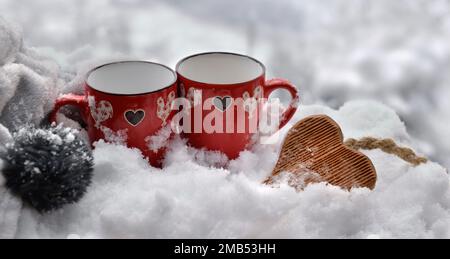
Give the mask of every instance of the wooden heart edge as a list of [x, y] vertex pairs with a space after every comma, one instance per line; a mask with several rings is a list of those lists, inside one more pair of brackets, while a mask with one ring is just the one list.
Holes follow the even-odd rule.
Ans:
[[[278, 176], [283, 172], [287, 172], [298, 178], [306, 176], [305, 172], [314, 172], [315, 177], [309, 177], [305, 178], [300, 182], [305, 186], [310, 183], [317, 182], [326, 182], [346, 189], [350, 189], [354, 187], [366, 187], [374, 190], [377, 179], [376, 169], [370, 159], [362, 153], [345, 146], [342, 130], [338, 124], [328, 116], [324, 115], [312, 115], [296, 123], [289, 131], [284, 141], [280, 152], [280, 156], [271, 174], [264, 182], [266, 184], [274, 184], [277, 180]], [[302, 137], [302, 132], [314, 136], [314, 134], [327, 137], [320, 142], [320, 138], [317, 146], [313, 146], [313, 148], [321, 147], [317, 157], [308, 156], [308, 151], [304, 151], [310, 148], [306, 142], [301, 143]], [[313, 139], [316, 143], [318, 139]], [[307, 147], [303, 148], [304, 143]]]

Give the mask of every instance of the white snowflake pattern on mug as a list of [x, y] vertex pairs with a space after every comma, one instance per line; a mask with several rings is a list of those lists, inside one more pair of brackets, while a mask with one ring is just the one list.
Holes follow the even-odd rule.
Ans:
[[97, 105], [96, 102], [95, 97], [91, 96], [88, 96], [88, 101], [90, 112], [91, 115], [95, 122], [95, 126], [96, 128], [100, 128], [100, 124], [105, 121], [113, 117], [113, 108], [110, 102], [104, 100], [100, 101]]
[[111, 129], [105, 126], [100, 126], [100, 130], [103, 132], [104, 138], [106, 142], [112, 143], [120, 145], [125, 145], [127, 144], [128, 134], [128, 129], [125, 129], [114, 131]]
[[167, 122], [167, 118], [169, 117], [171, 111], [171, 107], [175, 98], [175, 92], [173, 91], [171, 91], [168, 96], [166, 101], [165, 102], [164, 98], [160, 97], [157, 99], [157, 117], [161, 119], [163, 121], [162, 126], [165, 126]]

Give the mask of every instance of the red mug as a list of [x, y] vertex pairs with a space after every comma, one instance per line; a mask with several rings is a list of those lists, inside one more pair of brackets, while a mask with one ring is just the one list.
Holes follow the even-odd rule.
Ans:
[[160, 143], [152, 143], [152, 136], [160, 134], [162, 128], [169, 124], [174, 113], [171, 109], [171, 105], [177, 94], [177, 77], [175, 72], [164, 65], [143, 61], [124, 61], [102, 65], [90, 71], [85, 81], [85, 95], [66, 94], [57, 99], [54, 109], [50, 115], [50, 121], [56, 121], [58, 109], [66, 105], [73, 105], [79, 107], [83, 119], [87, 127], [90, 143], [103, 139], [109, 142], [118, 142], [141, 150], [144, 156], [148, 158], [151, 165], [160, 167], [162, 159], [165, 153], [165, 147]]
[[[246, 99], [250, 97], [255, 99], [267, 100], [273, 91], [279, 89], [287, 90], [292, 98], [290, 105], [282, 114], [277, 129], [281, 129], [292, 117], [296, 111], [299, 100], [298, 92], [295, 86], [283, 79], [273, 79], [266, 82], [265, 75], [265, 66], [259, 61], [251, 57], [234, 53], [220, 52], [209, 52], [189, 56], [181, 60], [176, 67], [180, 97], [185, 97], [191, 101], [190, 113], [195, 114], [191, 118], [191, 126], [199, 120], [203, 121], [213, 112], [219, 113], [226, 111], [237, 98]], [[245, 126], [245, 130], [230, 132], [226, 130], [210, 132], [192, 130], [182, 134], [187, 138], [190, 145], [197, 148], [205, 148], [209, 150], [220, 151], [232, 159], [238, 158], [240, 152], [251, 146], [254, 133], [250, 131], [248, 125], [252, 116], [249, 110], [239, 117], [237, 113], [243, 103], [236, 102], [237, 110], [229, 112], [234, 113], [234, 117], [223, 116], [222, 125], [228, 124], [227, 119], [232, 121], [235, 125], [243, 121]], [[195, 93], [201, 93], [201, 103], [193, 103]], [[200, 105], [203, 107], [202, 113], [197, 118], [194, 110]], [[208, 108], [204, 108], [208, 99]], [[257, 110], [261, 109], [262, 106], [258, 105]], [[213, 109], [208, 110], [209, 106]]]

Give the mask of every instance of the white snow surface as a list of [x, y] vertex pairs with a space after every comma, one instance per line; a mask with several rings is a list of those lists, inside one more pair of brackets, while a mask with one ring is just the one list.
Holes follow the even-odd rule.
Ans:
[[[438, 164], [430, 162], [418, 167], [413, 167], [397, 158], [379, 151], [366, 152], [373, 162], [378, 172], [378, 182], [374, 191], [359, 188], [348, 191], [322, 183], [310, 185], [301, 193], [284, 183], [275, 188], [261, 184], [275, 164], [280, 143], [272, 145], [257, 145], [252, 150], [242, 152], [239, 158], [229, 162], [226, 168], [217, 168], [205, 165], [205, 161], [197, 161], [195, 152], [180, 139], [174, 138], [162, 170], [151, 167], [141, 156], [140, 152], [123, 146], [99, 142], [94, 152], [95, 166], [93, 183], [82, 201], [54, 213], [41, 215], [28, 208], [22, 210], [16, 237], [29, 238], [69, 237], [94, 238], [114, 237], [119, 238], [322, 238], [439, 238], [450, 237], [450, 181], [446, 170]], [[328, 114], [342, 126], [345, 137], [373, 136], [394, 138], [400, 143], [413, 146], [403, 124], [393, 110], [379, 103], [364, 101], [359, 101], [346, 104], [337, 111], [321, 106], [302, 106], [290, 125], [283, 130], [283, 136], [293, 122], [312, 114]], [[213, 164], [217, 162], [210, 158], [209, 163]]]

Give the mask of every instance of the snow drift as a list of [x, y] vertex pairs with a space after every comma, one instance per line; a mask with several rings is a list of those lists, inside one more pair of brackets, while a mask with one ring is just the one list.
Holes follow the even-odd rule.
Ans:
[[[379, 151], [371, 151], [366, 153], [373, 161], [378, 173], [378, 182], [374, 191], [358, 188], [348, 192], [337, 187], [320, 184], [309, 185], [303, 192], [297, 192], [286, 184], [274, 188], [260, 184], [270, 172], [276, 160], [279, 144], [255, 146], [252, 150], [242, 152], [238, 159], [228, 162], [228, 169], [206, 166], [217, 162], [206, 152], [192, 149], [178, 138], [173, 141], [162, 170], [150, 167], [138, 151], [121, 146], [102, 142], [98, 143], [94, 152], [95, 166], [93, 185], [88, 189], [88, 193], [81, 202], [54, 213], [41, 215], [28, 208], [23, 208], [15, 237], [30, 238], [54, 237], [65, 238], [102, 238], [106, 237], [135, 238], [350, 238], [439, 238], [450, 237], [450, 181], [446, 170], [437, 164], [431, 163], [414, 168], [397, 158]], [[337, 110], [319, 106], [304, 106], [296, 115], [294, 122], [310, 114], [326, 113], [342, 125], [346, 137], [356, 137], [368, 135], [382, 137], [392, 137], [405, 144], [411, 144], [403, 124], [392, 110], [378, 103], [364, 102], [351, 102]]]

